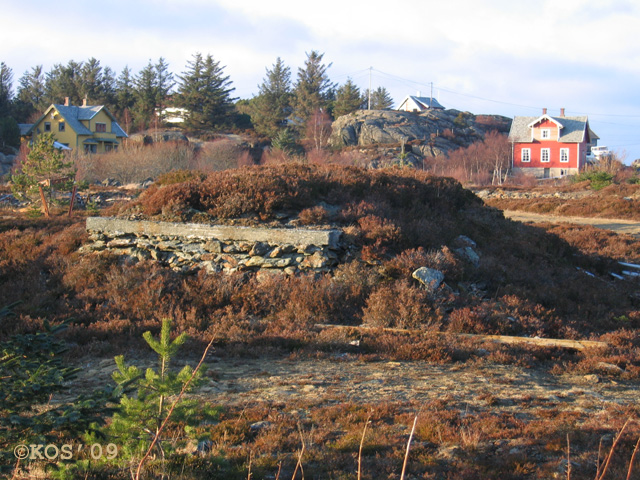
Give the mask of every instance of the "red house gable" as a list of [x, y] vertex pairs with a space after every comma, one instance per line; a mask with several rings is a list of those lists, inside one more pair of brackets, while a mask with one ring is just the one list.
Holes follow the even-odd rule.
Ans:
[[586, 157], [591, 147], [598, 138], [589, 128], [587, 117], [564, 117], [564, 109], [559, 117], [548, 116], [545, 111], [541, 117], [515, 117], [509, 134], [509, 138], [513, 145], [512, 166], [514, 170], [525, 169], [541, 177], [559, 176], [577, 173], [586, 165]]

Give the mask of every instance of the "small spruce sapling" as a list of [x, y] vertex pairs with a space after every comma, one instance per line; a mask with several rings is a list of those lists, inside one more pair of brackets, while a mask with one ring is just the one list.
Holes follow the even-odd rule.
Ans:
[[188, 364], [177, 373], [170, 370], [169, 365], [180, 347], [188, 339], [184, 332], [171, 341], [171, 319], [163, 319], [159, 340], [155, 339], [150, 332], [144, 332], [143, 337], [149, 346], [158, 354], [159, 364], [157, 371], [149, 367], [144, 373], [138, 367], [126, 365], [122, 355], [114, 357], [118, 370], [114, 372], [113, 377], [117, 384], [131, 384], [137, 392], [132, 396], [123, 395], [119, 409], [114, 415], [108, 431], [114, 442], [120, 446], [118, 459], [128, 460], [141, 459], [157, 435], [158, 439], [153, 452], [162, 459], [163, 465], [167, 454], [175, 449], [183, 436], [178, 435], [175, 427], [182, 426], [186, 435], [194, 433], [194, 428], [206, 421], [215, 418], [218, 413], [217, 409], [199, 406], [197, 400], [181, 399], [172, 412], [169, 432], [161, 430], [161, 425], [169, 413], [170, 403], [167, 398], [178, 394], [193, 375], [189, 390], [192, 390], [201, 384], [202, 370], [195, 372]]

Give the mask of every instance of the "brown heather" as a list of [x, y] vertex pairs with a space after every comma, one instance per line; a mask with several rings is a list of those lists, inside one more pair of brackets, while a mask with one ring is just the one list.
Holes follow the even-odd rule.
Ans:
[[[547, 370], [555, 374], [596, 374], [604, 381], [625, 382], [640, 379], [640, 304], [637, 281], [615, 281], [609, 273], [621, 271], [617, 261], [639, 262], [640, 242], [630, 237], [616, 236], [587, 227], [531, 226], [509, 221], [453, 181], [409, 170], [376, 171], [292, 164], [201, 174], [174, 171], [136, 201], [121, 208], [122, 214], [142, 212], [151, 217], [208, 218], [212, 221], [280, 225], [282, 216], [295, 223], [343, 228], [351, 246], [351, 256], [331, 273], [275, 276], [249, 274], [181, 274], [149, 261], [134, 263], [109, 255], [80, 255], [76, 250], [86, 239], [82, 218], [27, 219], [17, 216], [0, 218], [0, 306], [20, 301], [14, 308], [15, 316], [3, 320], [0, 336], [40, 330], [45, 319], [55, 322], [74, 319], [65, 336], [74, 344], [71, 354], [107, 357], [139, 349], [142, 331], [158, 331], [162, 317], [173, 317], [176, 331], [191, 335], [190, 347], [197, 350], [213, 336], [216, 357], [262, 358], [283, 354], [290, 360], [310, 358], [342, 360], [345, 350], [353, 362], [424, 361], [436, 366], [469, 369], [498, 365]], [[218, 423], [200, 426], [197, 434], [214, 442], [210, 455], [183, 455], [168, 460], [166, 473], [149, 469], [150, 477], [244, 479], [249, 478], [292, 478], [304, 440], [303, 466], [305, 478], [354, 479], [364, 424], [370, 420], [362, 451], [362, 479], [398, 479], [410, 427], [419, 415], [407, 468], [410, 478], [490, 479], [567, 478], [559, 462], [566, 457], [567, 434], [571, 440], [572, 480], [593, 479], [601, 437], [619, 431], [627, 418], [639, 418], [638, 406], [593, 401], [597, 411], [559, 404], [535, 394], [512, 397], [513, 405], [505, 404], [500, 392], [484, 389], [475, 402], [444, 389], [435, 399], [419, 404], [392, 398], [372, 404], [347, 399], [331, 405], [293, 397], [285, 404], [278, 401], [225, 405]], [[590, 338], [608, 342], [609, 349], [577, 352], [550, 348], [496, 345], [456, 337], [456, 333], [482, 333], [567, 338]], [[616, 450], [607, 478], [624, 478], [640, 428], [634, 420]], [[410, 276], [420, 265], [443, 270], [446, 284], [429, 294]], [[475, 240], [480, 265], [474, 266], [455, 252], [459, 234]], [[317, 330], [321, 323], [373, 326], [366, 331]], [[105, 467], [90, 478], [116, 478], [123, 473]], [[410, 328], [417, 332], [391, 331], [380, 327]], [[268, 426], [257, 429], [251, 426], [266, 421]]]

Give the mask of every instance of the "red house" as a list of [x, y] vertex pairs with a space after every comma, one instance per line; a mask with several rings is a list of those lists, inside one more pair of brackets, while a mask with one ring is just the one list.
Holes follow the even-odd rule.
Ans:
[[576, 174], [585, 166], [591, 147], [596, 145], [599, 137], [591, 130], [586, 116], [574, 117], [566, 117], [562, 108], [558, 117], [553, 117], [547, 114], [547, 109], [543, 109], [543, 114], [539, 117], [515, 117], [512, 123], [509, 138], [512, 144], [512, 167], [514, 172], [523, 171], [531, 173], [537, 177], [544, 178], [556, 177], [572, 174]]

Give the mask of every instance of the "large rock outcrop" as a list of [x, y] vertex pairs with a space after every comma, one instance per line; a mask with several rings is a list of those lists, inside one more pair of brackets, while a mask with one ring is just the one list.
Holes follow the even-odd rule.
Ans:
[[511, 119], [496, 115], [477, 115], [456, 110], [432, 110], [420, 113], [388, 110], [360, 110], [350, 114], [340, 117], [333, 123], [330, 143], [336, 147], [406, 144], [407, 151], [425, 157], [433, 157], [446, 154], [450, 151], [461, 147], [465, 147], [483, 139], [487, 132], [494, 130], [505, 134], [509, 131]]

